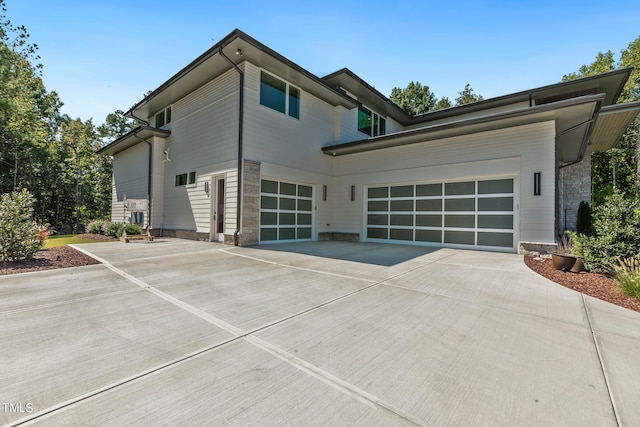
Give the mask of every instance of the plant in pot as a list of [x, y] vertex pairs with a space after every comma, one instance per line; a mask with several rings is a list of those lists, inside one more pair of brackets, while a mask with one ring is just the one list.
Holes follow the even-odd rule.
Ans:
[[552, 263], [554, 268], [558, 270], [565, 271], [569, 271], [573, 268], [576, 261], [576, 257], [573, 253], [573, 245], [571, 237], [569, 234], [564, 234], [558, 243], [556, 251], [552, 253]]
[[572, 272], [579, 273], [584, 270], [584, 256], [583, 248], [585, 236], [581, 234], [571, 231], [567, 231], [566, 233], [569, 237], [571, 244], [571, 253], [575, 256], [576, 260], [575, 263], [571, 269]]

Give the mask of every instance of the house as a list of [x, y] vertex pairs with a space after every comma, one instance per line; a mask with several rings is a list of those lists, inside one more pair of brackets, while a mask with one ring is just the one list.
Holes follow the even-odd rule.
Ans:
[[[385, 242], [516, 252], [538, 246], [553, 245], [563, 229], [575, 227], [578, 202], [590, 199], [590, 152], [611, 148], [640, 110], [640, 103], [614, 104], [631, 72], [630, 68], [569, 81], [412, 117], [347, 68], [320, 78], [242, 32], [235, 30], [131, 108], [128, 114], [146, 123], [99, 150], [114, 157], [112, 217], [113, 221], [138, 221], [151, 228], [154, 234], [224, 242], [228, 244], [249, 245], [302, 240], [338, 240]], [[134, 214], [124, 210], [124, 199], [149, 199], [149, 212]]]

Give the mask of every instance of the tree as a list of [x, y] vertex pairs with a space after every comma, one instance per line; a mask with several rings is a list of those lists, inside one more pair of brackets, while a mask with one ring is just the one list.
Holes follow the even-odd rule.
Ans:
[[103, 124], [97, 127], [98, 136], [102, 139], [102, 144], [104, 145], [134, 129], [142, 124], [138, 119], [127, 117], [122, 110], [117, 110], [114, 112], [108, 114]]
[[[640, 118], [636, 118], [633, 124], [629, 127], [615, 147], [603, 152], [596, 152], [592, 154], [592, 170], [593, 204], [597, 206], [603, 203], [616, 190], [630, 197], [640, 196]], [[640, 36], [622, 50], [620, 58], [616, 63], [614, 52], [610, 51], [604, 52], [599, 52], [591, 64], [581, 66], [578, 72], [570, 73], [562, 77], [562, 81], [568, 81], [621, 68], [634, 67], [633, 71], [620, 96], [618, 102], [628, 102], [640, 100]]]
[[455, 105], [457, 106], [471, 103], [481, 101], [484, 99], [481, 95], [474, 94], [470, 84], [466, 84], [464, 89], [460, 92], [458, 92], [458, 96], [455, 100]]
[[435, 109], [437, 102], [436, 97], [430, 90], [429, 86], [424, 86], [418, 82], [412, 82], [404, 89], [395, 86], [391, 91], [390, 99], [406, 112], [413, 116], [426, 113]]
[[38, 236], [38, 227], [36, 223], [32, 218], [31, 211], [35, 201], [32, 195], [24, 189], [20, 191], [5, 193], [0, 196], [0, 261], [21, 261], [31, 259], [40, 250], [40, 240]]

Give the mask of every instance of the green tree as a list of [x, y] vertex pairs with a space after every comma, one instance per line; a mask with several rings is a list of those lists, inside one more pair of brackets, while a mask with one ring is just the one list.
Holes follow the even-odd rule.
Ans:
[[455, 100], [455, 105], [457, 106], [471, 103], [481, 101], [484, 99], [481, 95], [474, 94], [470, 84], [466, 84], [464, 88], [461, 92], [458, 92], [458, 96]]
[[116, 110], [116, 111], [107, 115], [104, 123], [97, 127], [97, 132], [104, 145], [134, 129], [142, 124], [138, 119], [128, 118], [122, 110]]
[[[640, 118], [636, 118], [634, 122], [627, 130], [615, 147], [607, 151], [592, 153], [592, 173], [593, 201], [594, 205], [600, 205], [616, 190], [630, 197], [639, 196], [640, 190]], [[564, 82], [617, 69], [630, 67], [634, 68], [617, 102], [628, 102], [640, 100], [640, 36], [621, 51], [620, 59], [616, 61], [614, 53], [610, 50], [606, 52], [599, 52], [591, 64], [581, 66], [578, 72], [570, 73], [561, 77]]]
[[438, 102], [435, 95], [431, 91], [429, 87], [418, 82], [412, 82], [404, 89], [395, 86], [391, 91], [390, 99], [406, 112], [413, 116], [426, 113], [434, 110], [436, 105]]

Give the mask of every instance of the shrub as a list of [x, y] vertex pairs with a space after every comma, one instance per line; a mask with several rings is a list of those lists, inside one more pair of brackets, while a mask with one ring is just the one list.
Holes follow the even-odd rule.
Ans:
[[0, 197], [0, 261], [22, 261], [31, 259], [41, 249], [40, 239], [38, 236], [38, 225], [31, 218], [31, 210], [35, 200], [33, 196], [25, 188], [21, 192], [16, 191], [9, 193], [2, 194]]
[[589, 203], [581, 200], [578, 210], [576, 228], [578, 233], [588, 235], [592, 235], [592, 218], [591, 209]]
[[634, 257], [640, 250], [640, 200], [633, 198], [625, 198], [620, 192], [615, 192], [606, 198], [604, 204], [594, 208], [593, 217], [593, 224], [594, 234], [583, 241], [584, 260], [586, 268], [592, 271], [603, 272], [608, 271], [608, 267], [617, 257], [628, 258]]
[[140, 234], [142, 233], [142, 229], [140, 225], [136, 224], [126, 224], [125, 227], [126, 232], [129, 236], [130, 233], [131, 235]]
[[109, 236], [113, 236], [119, 238], [122, 236], [124, 228], [124, 224], [115, 222], [111, 222], [105, 225], [104, 234]]
[[103, 227], [104, 229], [105, 221], [101, 220], [94, 220], [89, 222], [86, 228], [86, 232], [92, 234], [103, 234], [104, 232]]
[[609, 271], [615, 282], [626, 295], [636, 298], [640, 298], [640, 253], [635, 256], [636, 257], [626, 258], [616, 257], [616, 263], [611, 263], [610, 266]]

